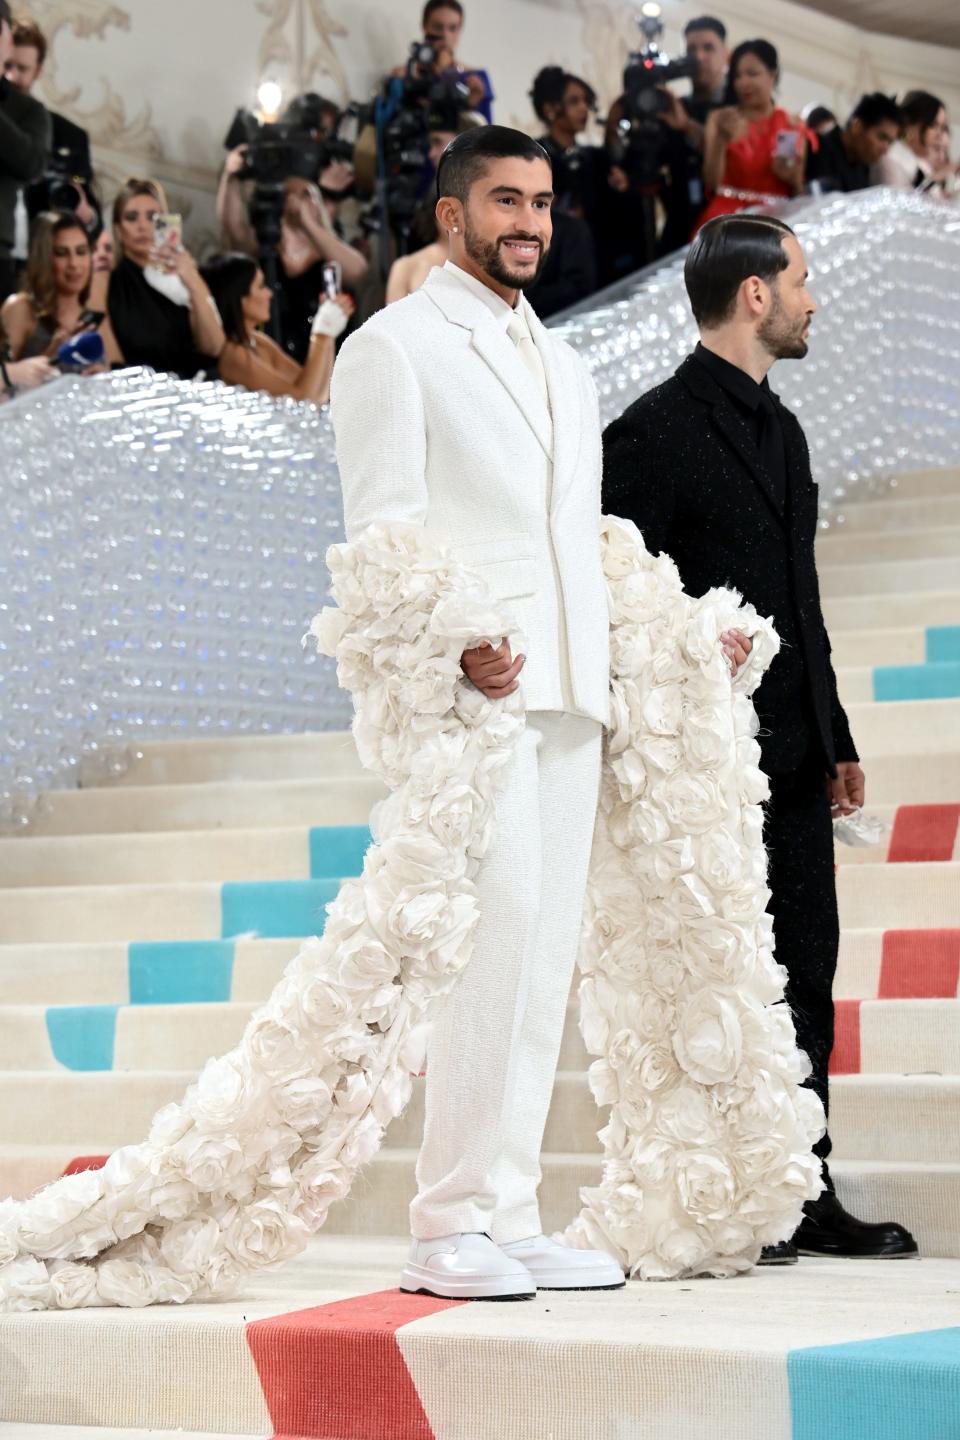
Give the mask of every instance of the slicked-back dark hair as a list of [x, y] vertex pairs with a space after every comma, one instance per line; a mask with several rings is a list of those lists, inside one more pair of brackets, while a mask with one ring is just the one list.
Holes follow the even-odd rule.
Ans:
[[849, 118], [848, 123], [855, 119], [860, 121], [864, 128], [871, 128], [885, 121], [891, 121], [899, 127], [901, 123], [901, 111], [895, 100], [881, 92], [872, 92], [861, 97]]
[[770, 284], [788, 267], [789, 258], [783, 244], [784, 237], [795, 234], [787, 224], [771, 216], [739, 215], [718, 216], [704, 225], [691, 243], [684, 266], [684, 281], [695, 319], [701, 328], [714, 328], [732, 317], [739, 288], [746, 279], [754, 275]]
[[528, 161], [542, 160], [549, 166], [549, 157], [541, 145], [523, 132], [499, 125], [487, 125], [474, 128], [458, 136], [447, 145], [440, 158], [437, 169], [437, 198], [448, 196], [458, 199], [463, 205], [467, 204], [471, 186], [486, 172], [490, 162], [506, 158], [519, 158]]
[[714, 16], [704, 15], [688, 21], [684, 27], [683, 32], [685, 39], [691, 32], [708, 31], [717, 35], [721, 41], [725, 43], [727, 35], [726, 27], [721, 20]]

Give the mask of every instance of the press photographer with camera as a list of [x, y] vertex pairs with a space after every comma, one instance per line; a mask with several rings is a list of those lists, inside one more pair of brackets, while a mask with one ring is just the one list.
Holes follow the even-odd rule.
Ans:
[[279, 327], [282, 347], [299, 365], [306, 362], [313, 318], [324, 295], [323, 267], [330, 262], [339, 264], [344, 290], [354, 292], [367, 276], [368, 260], [357, 248], [347, 243], [336, 231], [335, 203], [324, 198], [315, 182], [301, 176], [289, 175], [277, 186], [277, 215], [268, 218], [276, 223], [277, 239], [272, 243], [269, 229], [261, 241], [251, 211], [256, 196], [245, 193], [244, 182], [249, 176], [250, 144], [242, 144], [229, 151], [218, 190], [217, 212], [228, 246], [263, 262], [267, 245], [275, 252]]
[[[42, 212], [53, 210], [73, 210], [82, 224], [92, 235], [102, 227], [102, 218], [92, 166], [89, 137], [84, 129], [59, 113], [48, 110], [52, 126], [51, 154], [45, 174], [24, 189], [24, 199], [30, 220]], [[7, 78], [21, 93], [31, 95], [43, 70], [47, 55], [47, 40], [41, 29], [33, 21], [23, 21], [14, 26], [12, 55], [7, 67]]]
[[792, 115], [776, 104], [775, 93], [779, 77], [779, 57], [773, 44], [760, 38], [742, 42], [731, 54], [725, 105], [709, 114], [705, 130], [703, 175], [705, 188], [713, 196], [696, 223], [698, 229], [711, 218], [800, 194], [804, 187], [807, 148], [819, 149], [819, 141], [798, 116]]
[[[466, 107], [480, 114], [487, 123], [492, 123], [492, 104], [494, 97], [487, 71], [461, 65], [456, 60], [456, 50], [462, 36], [465, 14], [460, 0], [427, 0], [422, 13], [421, 22], [424, 42], [414, 57], [417, 67], [418, 78], [453, 78], [465, 87]], [[406, 77], [409, 72], [409, 61], [404, 65], [396, 67], [392, 73], [396, 77]]]
[[[95, 272], [90, 237], [75, 214], [67, 211], [42, 212], [34, 222], [23, 290], [5, 300], [0, 315], [10, 359], [19, 360], [41, 355], [55, 359], [62, 346], [78, 335], [100, 335], [103, 362], [120, 363], [121, 356], [106, 315], [107, 274]], [[89, 371], [90, 366], [81, 363], [76, 368]]]
[[162, 186], [156, 180], [129, 178], [120, 189], [113, 206], [113, 225], [118, 259], [109, 280], [108, 311], [122, 363], [147, 366], [191, 379], [200, 371], [212, 374], [225, 339], [217, 308], [191, 254], [182, 245], [180, 216], [170, 214]]
[[[17, 214], [23, 188], [44, 172], [50, 150], [52, 128], [49, 114], [40, 102], [11, 84], [6, 72], [12, 60], [14, 26], [9, 0], [0, 0], [0, 302], [15, 290], [17, 274], [17, 250], [25, 257], [27, 238], [25, 222], [22, 235], [18, 237]], [[25, 206], [20, 212], [26, 223]]]
[[690, 95], [678, 96], [663, 86], [664, 104], [659, 116], [665, 131], [664, 142], [665, 177], [660, 197], [665, 211], [665, 223], [658, 242], [658, 254], [666, 255], [686, 245], [696, 219], [706, 202], [702, 174], [705, 127], [709, 114], [724, 104], [728, 59], [725, 24], [717, 17], [707, 15], [693, 18], [683, 29], [687, 59], [696, 67], [692, 76]]

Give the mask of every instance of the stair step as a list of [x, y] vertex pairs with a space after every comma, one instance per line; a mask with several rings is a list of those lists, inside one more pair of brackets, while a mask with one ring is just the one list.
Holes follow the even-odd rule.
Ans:
[[[917, 702], [854, 703], [848, 710], [851, 730], [864, 763], [875, 755], [899, 754], [902, 763], [910, 763], [913, 756], [936, 752], [956, 757], [958, 750], [958, 737], [960, 733], [960, 698], [924, 700], [920, 709]], [[941, 792], [941, 798], [949, 800], [955, 797]]]
[[[269, 1325], [271, 1319], [395, 1290], [406, 1247], [403, 1239], [320, 1237], [294, 1263], [250, 1277], [234, 1300], [182, 1307], [5, 1317], [0, 1409], [13, 1422], [145, 1427], [265, 1436], [275, 1431], [250, 1342], [270, 1356], [263, 1374], [273, 1404], [328, 1440], [382, 1433], [383, 1405], [410, 1407], [410, 1381], [417, 1394], [417, 1432], [482, 1440], [542, 1440], [550, 1434], [572, 1440], [621, 1435], [640, 1440], [788, 1440], [802, 1423], [810, 1435], [834, 1434], [834, 1387], [841, 1386], [846, 1415], [856, 1418], [895, 1406], [906, 1386], [914, 1416], [951, 1416], [960, 1360], [947, 1349], [926, 1349], [927, 1333], [954, 1327], [960, 1263], [934, 1259], [918, 1265], [869, 1266], [856, 1262], [807, 1260], [787, 1271], [756, 1271], [727, 1285], [703, 1279], [655, 1288], [636, 1281], [613, 1293], [540, 1296], [506, 1313], [497, 1305], [436, 1306], [418, 1296], [392, 1300], [403, 1382], [371, 1384], [384, 1373], [383, 1322], [364, 1321], [363, 1305], [319, 1312], [343, 1333], [303, 1321], [296, 1331]], [[946, 1440], [947, 1430], [913, 1426], [910, 1440]], [[300, 1369], [279, 1367], [295, 1337]], [[349, 1342], [350, 1364], [333, 1365]]]
[[960, 613], [960, 585], [955, 579], [949, 587], [940, 590], [915, 593], [873, 593], [824, 596], [823, 610], [828, 632], [832, 634], [834, 630], [873, 630], [907, 626], [933, 627], [953, 624]]
[[913, 929], [951, 929], [960, 926], [960, 862], [890, 865], [871, 863], [838, 867], [837, 890], [842, 928], [860, 929], [870, 927], [899, 928], [907, 916]]
[[823, 597], [899, 596], [901, 592], [915, 594], [930, 591], [940, 592], [957, 583], [958, 560], [954, 557], [942, 558], [930, 559], [907, 559], [866, 563], [833, 564], [820, 569], [820, 589]]
[[140, 833], [125, 836], [121, 845], [113, 835], [0, 838], [0, 888], [190, 882], [231, 882], [315, 879], [361, 873], [363, 855], [371, 840], [366, 825], [293, 827], [235, 830]]
[[189, 784], [241, 779], [270, 780], [311, 775], [355, 775], [362, 769], [350, 731], [330, 731], [299, 734], [272, 734], [248, 736], [229, 736], [148, 742], [139, 747], [138, 755], [124, 772], [102, 782], [111, 787]]
[[835, 566], [891, 563], [921, 559], [953, 558], [960, 566], [960, 524], [890, 532], [869, 530], [856, 533], [827, 532], [819, 536], [816, 545], [816, 561], [821, 576]]
[[960, 483], [957, 483], [955, 491], [948, 495], [897, 498], [897, 490], [859, 503], [849, 503], [831, 519], [830, 529], [820, 537], [820, 543], [827, 536], [841, 537], [847, 534], [901, 532], [909, 532], [915, 529], [927, 529], [935, 525], [960, 526]]
[[[76, 1154], [99, 1154], [143, 1139], [158, 1108], [181, 1098], [195, 1071], [84, 1072], [0, 1071], [1, 1136], [5, 1144], [20, 1146], [42, 1140], [44, 1144], [72, 1146]], [[837, 1075], [831, 1083], [831, 1131], [835, 1152], [840, 1158], [960, 1162], [960, 1076], [860, 1075]], [[557, 1076], [544, 1142], [545, 1149], [595, 1153], [602, 1116], [593, 1102], [583, 1073], [560, 1071]], [[385, 1144], [391, 1148], [417, 1147], [423, 1125], [423, 1083], [416, 1082], [408, 1110], [390, 1127]]]
[[[940, 804], [888, 806], [868, 804], [865, 808], [868, 815], [883, 822], [888, 827], [876, 844], [859, 846], [836, 842], [835, 849], [837, 863], [842, 866], [884, 863], [946, 862], [960, 859], [960, 804]], [[873, 789], [868, 776], [868, 791]]]
[[29, 831], [30, 837], [170, 831], [267, 828], [280, 826], [366, 823], [372, 805], [387, 795], [386, 787], [373, 776], [359, 775], [354, 778], [239, 781], [48, 791], [43, 795]]

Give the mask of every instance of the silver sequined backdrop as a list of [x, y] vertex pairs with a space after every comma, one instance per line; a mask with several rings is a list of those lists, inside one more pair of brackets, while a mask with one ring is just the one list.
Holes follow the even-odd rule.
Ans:
[[[326, 596], [325, 548], [343, 534], [330, 421], [313, 407], [221, 387], [132, 371], [95, 380], [64, 380], [0, 408], [0, 829], [26, 828], [40, 791], [126, 769], [146, 739], [332, 728], [348, 724], [350, 712], [329, 664], [301, 648], [301, 635]], [[772, 383], [805, 426], [825, 506], [823, 524], [841, 526], [846, 502], [887, 486], [897, 470], [957, 463], [960, 452], [960, 212], [886, 190], [800, 203], [790, 216], [806, 249], [819, 310], [807, 359], [778, 365]], [[672, 372], [696, 341], [677, 262], [564, 320], [559, 330], [581, 353], [597, 379], [605, 421]]]

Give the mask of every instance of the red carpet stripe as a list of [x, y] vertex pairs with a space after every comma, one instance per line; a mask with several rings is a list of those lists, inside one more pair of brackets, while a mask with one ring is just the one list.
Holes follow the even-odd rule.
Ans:
[[944, 805], [901, 806], [897, 810], [887, 859], [891, 862], [914, 862], [947, 861], [952, 860], [960, 814], [960, 804]]
[[855, 1074], [861, 1071], [860, 1016], [861, 999], [842, 999], [835, 1002], [835, 1035], [834, 1046], [829, 1065], [829, 1074]]
[[109, 1156], [105, 1155], [75, 1157], [71, 1160], [62, 1173], [65, 1176], [103, 1168]]
[[396, 1340], [396, 1331], [413, 1321], [463, 1303], [391, 1290], [373, 1293], [248, 1324], [247, 1338], [278, 1440], [436, 1440]]
[[960, 978], [960, 929], [939, 929], [935, 930], [889, 930], [883, 936], [878, 999], [937, 998], [956, 998]]

